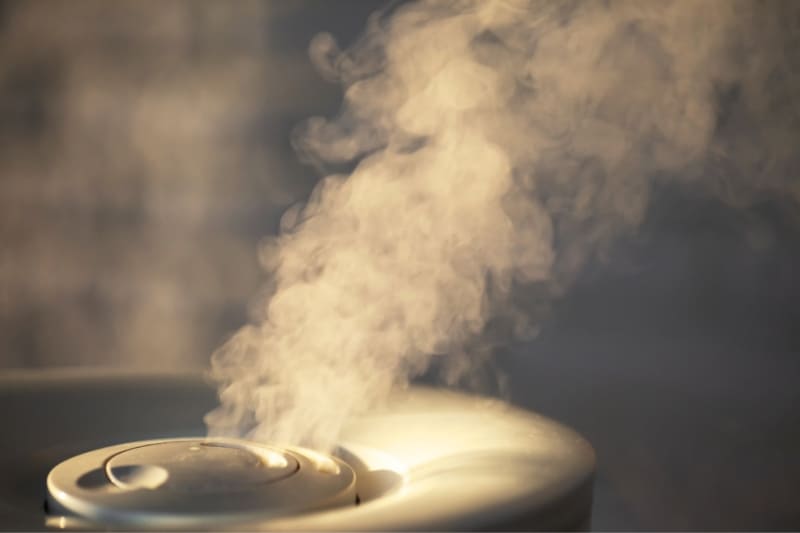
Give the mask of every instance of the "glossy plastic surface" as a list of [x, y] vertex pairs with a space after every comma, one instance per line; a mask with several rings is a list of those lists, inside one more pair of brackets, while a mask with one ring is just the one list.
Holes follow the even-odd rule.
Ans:
[[[557, 530], [586, 528], [589, 524], [595, 456], [589, 444], [573, 431], [549, 419], [496, 400], [433, 389], [413, 388], [396, 392], [384, 406], [352, 421], [343, 433], [337, 455], [355, 470], [361, 505], [238, 521], [234, 528], [252, 530], [494, 530]], [[101, 372], [91, 373], [44, 373], [20, 373], [0, 379], [0, 405], [14, 406], [14, 410], [3, 415], [16, 426], [6, 439], [0, 439], [0, 466], [6, 479], [0, 488], [0, 525], [14, 530], [41, 529], [44, 525], [45, 480], [49, 471], [62, 461], [90, 450], [147, 439], [203, 437], [202, 416], [216, 404], [214, 392], [198, 375], [155, 375]], [[89, 526], [66, 517], [50, 521], [50, 527], [109, 527], [103, 525]], [[154, 527], [145, 520], [136, 527]], [[205, 528], [199, 522], [192, 529]], [[210, 530], [221, 526], [208, 524]]]

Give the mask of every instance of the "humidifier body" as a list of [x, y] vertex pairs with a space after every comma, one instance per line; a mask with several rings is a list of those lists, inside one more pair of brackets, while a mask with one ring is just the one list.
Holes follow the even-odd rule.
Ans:
[[595, 460], [591, 446], [575, 432], [554, 421], [494, 399], [417, 386], [397, 391], [382, 406], [351, 420], [342, 433], [338, 446], [330, 456], [310, 450], [230, 439], [206, 439], [201, 416], [215, 405], [215, 392], [197, 375], [154, 375], [101, 371], [93, 372], [8, 372], [0, 381], [1, 404], [15, 408], [2, 414], [16, 429], [12, 438], [1, 441], [4, 481], [0, 489], [0, 526], [12, 529], [70, 528], [111, 529], [385, 530], [579, 530], [589, 528]]

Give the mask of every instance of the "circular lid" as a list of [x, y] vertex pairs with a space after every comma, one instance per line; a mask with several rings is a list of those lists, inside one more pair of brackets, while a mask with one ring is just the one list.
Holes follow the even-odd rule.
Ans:
[[276, 448], [234, 439], [171, 439], [140, 442], [100, 449], [74, 457], [56, 466], [48, 477], [48, 503], [52, 512], [60, 512], [107, 524], [144, 525], [151, 527], [189, 527], [225, 521], [261, 519], [335, 506], [355, 503], [355, 476], [351, 468], [339, 460], [302, 448]]
[[251, 490], [261, 485], [279, 480], [295, 473], [300, 466], [293, 456], [274, 450], [242, 443], [178, 441], [167, 441], [129, 448], [110, 457], [105, 464], [105, 474], [112, 483], [121, 489], [130, 490], [141, 488], [189, 492], [194, 493], [220, 493]]

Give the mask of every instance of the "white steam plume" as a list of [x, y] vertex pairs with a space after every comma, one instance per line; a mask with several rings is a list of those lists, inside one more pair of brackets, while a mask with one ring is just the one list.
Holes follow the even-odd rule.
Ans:
[[[389, 390], [425, 369], [434, 355], [455, 354], [461, 372], [486, 351], [474, 350], [490, 318], [510, 315], [516, 335], [532, 332], [520, 313], [509, 312], [513, 284], [539, 282], [550, 296], [563, 289], [585, 261], [615, 237], [636, 227], [644, 215], [652, 179], [680, 179], [712, 190], [735, 190], [739, 201], [776, 191], [798, 197], [795, 146], [798, 111], [779, 111], [782, 97], [770, 89], [777, 72], [783, 87], [799, 87], [785, 46], [797, 36], [797, 10], [790, 4], [722, 1], [632, 2], [450, 1], [433, 0], [413, 3], [373, 17], [365, 35], [352, 49], [340, 53], [330, 36], [318, 36], [310, 52], [324, 74], [347, 87], [342, 113], [333, 120], [311, 119], [296, 138], [302, 154], [321, 166], [358, 162], [350, 175], [330, 175], [317, 187], [308, 203], [285, 213], [281, 234], [263, 247], [263, 264], [271, 275], [270, 295], [261, 302], [259, 315], [213, 356], [212, 375], [220, 384], [221, 407], [207, 417], [211, 433], [244, 432], [253, 438], [330, 448], [347, 417], [381, 400]], [[720, 117], [725, 112], [757, 133], [754, 145], [731, 134]]]

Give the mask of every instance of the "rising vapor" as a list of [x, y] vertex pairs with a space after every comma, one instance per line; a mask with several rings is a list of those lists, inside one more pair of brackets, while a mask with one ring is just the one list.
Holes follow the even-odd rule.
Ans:
[[321, 169], [353, 168], [349, 174], [331, 174], [320, 183], [306, 204], [284, 214], [281, 233], [265, 245], [260, 256], [271, 281], [253, 322], [236, 333], [212, 358], [212, 375], [220, 387], [221, 407], [206, 417], [211, 434], [246, 433], [252, 438], [330, 448], [346, 418], [380, 401], [390, 391], [426, 369], [433, 358], [447, 355], [453, 381], [488, 354], [482, 339], [489, 320], [506, 321], [513, 335], [531, 335], [537, 325], [509, 303], [516, 284], [539, 284], [544, 302], [565, 290], [584, 263], [643, 220], [653, 182], [666, 179], [742, 205], [772, 194], [794, 205], [800, 197], [796, 143], [800, 114], [791, 99], [800, 92], [797, 61], [786, 52], [800, 44], [799, 4], [749, 1], [415, 1], [373, 16], [362, 39], [343, 52], [327, 34], [311, 43], [311, 55], [323, 75], [346, 88], [342, 112], [333, 119], [313, 118], [299, 129], [295, 141], [301, 156]]

